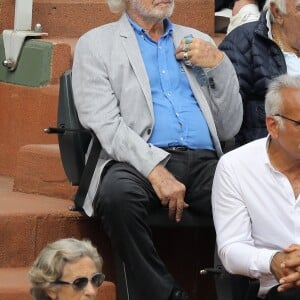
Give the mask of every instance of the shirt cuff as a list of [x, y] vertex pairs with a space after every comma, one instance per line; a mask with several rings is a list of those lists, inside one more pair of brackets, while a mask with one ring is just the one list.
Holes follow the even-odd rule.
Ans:
[[258, 264], [257, 268], [261, 274], [272, 274], [271, 271], [271, 263], [273, 256], [279, 251], [277, 250], [262, 249], [259, 251], [257, 263]]

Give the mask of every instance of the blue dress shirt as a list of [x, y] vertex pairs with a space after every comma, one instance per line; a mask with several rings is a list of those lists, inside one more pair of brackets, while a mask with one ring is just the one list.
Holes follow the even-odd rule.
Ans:
[[127, 16], [135, 32], [141, 51], [148, 76], [151, 89], [155, 121], [152, 134], [148, 142], [158, 147], [185, 146], [191, 149], [205, 149], [214, 150], [214, 148], [209, 130], [206, 121], [200, 108], [194, 96], [181, 63], [176, 60], [175, 53], [175, 48], [172, 37], [173, 31], [173, 24], [167, 19], [165, 19], [165, 31], [158, 42], [152, 40], [145, 30]]

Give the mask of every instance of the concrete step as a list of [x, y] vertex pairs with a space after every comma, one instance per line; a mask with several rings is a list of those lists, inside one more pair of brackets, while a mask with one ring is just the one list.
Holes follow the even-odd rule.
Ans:
[[93, 242], [103, 257], [105, 262], [104, 267], [108, 279], [113, 277], [113, 270], [110, 243], [103, 231], [100, 222], [94, 219], [89, 218], [78, 212], [70, 211], [68, 206], [72, 205], [72, 201], [58, 198], [9, 191], [2, 188], [0, 191], [0, 234], [1, 238], [0, 247], [0, 268], [15, 267], [26, 267], [31, 265], [37, 255], [46, 244], [55, 240], [66, 237], [87, 238]]
[[[63, 38], [54, 39], [27, 41], [25, 45], [23, 54], [27, 52], [27, 60], [22, 55], [17, 68], [13, 73], [9, 71], [0, 63], [0, 106], [2, 109], [0, 111], [0, 174], [14, 177], [16, 169], [16, 158], [19, 148], [27, 144], [44, 143], [54, 144], [57, 143], [57, 137], [44, 134], [43, 129], [49, 126], [56, 126], [59, 83], [59, 78], [64, 71], [71, 68], [74, 48], [77, 39]], [[2, 41], [0, 38], [0, 62], [4, 59], [4, 50]], [[45, 70], [46, 75], [38, 72], [33, 76], [34, 70]], [[40, 55], [40, 60], [35, 61], [34, 57]], [[40, 76], [44, 77], [43, 83], [39, 82]], [[44, 59], [50, 55], [50, 61]]]
[[43, 129], [51, 124], [56, 124], [57, 109], [58, 85], [53, 85], [40, 88], [34, 88], [9, 84], [0, 82], [0, 104], [1, 108], [0, 113], [0, 174], [14, 177], [16, 166], [16, 161], [17, 153], [20, 147], [28, 144], [43, 143], [57, 143], [57, 136], [48, 136], [44, 134]]
[[[29, 290], [30, 290], [30, 284], [27, 276], [29, 268], [0, 268], [0, 300], [32, 300]], [[100, 288], [97, 300], [116, 300], [116, 288], [114, 283], [107, 281], [106, 280]]]
[[14, 182], [14, 191], [44, 195], [52, 197], [57, 197], [67, 199], [71, 199], [74, 194], [76, 193], [77, 187], [71, 185], [66, 176], [62, 164], [58, 144], [33, 144], [31, 145], [27, 145], [20, 148], [17, 155], [17, 164]]
[[[111, 22], [119, 18], [119, 16], [111, 13], [109, 10], [105, 0], [33, 0], [33, 25], [40, 23], [43, 27], [43, 31], [48, 33], [50, 37], [78, 37], [90, 29], [106, 23]], [[191, 0], [187, 1], [183, 0], [177, 0], [174, 13], [172, 17], [172, 21], [199, 29], [210, 34], [214, 34], [214, 2], [210, 0]], [[0, 33], [5, 29], [13, 29], [14, 19], [14, 1], [8, 0], [2, 0], [0, 24]]]
[[11, 192], [13, 189], [14, 179], [13, 177], [9, 177], [0, 175], [0, 192]]

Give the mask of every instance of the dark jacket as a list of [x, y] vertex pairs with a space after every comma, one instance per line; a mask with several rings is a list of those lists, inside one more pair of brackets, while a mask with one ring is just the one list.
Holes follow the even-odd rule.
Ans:
[[236, 145], [238, 146], [259, 138], [266, 136], [267, 132], [265, 122], [265, 116], [264, 101], [268, 86], [271, 79], [287, 72], [287, 68], [283, 54], [278, 45], [268, 38], [268, 31], [266, 17], [266, 11], [264, 11], [258, 21], [244, 24], [238, 27], [225, 37], [219, 48], [225, 52], [232, 62], [236, 70], [240, 85], [240, 92], [243, 100], [244, 112], [243, 123], [239, 133], [236, 137]]

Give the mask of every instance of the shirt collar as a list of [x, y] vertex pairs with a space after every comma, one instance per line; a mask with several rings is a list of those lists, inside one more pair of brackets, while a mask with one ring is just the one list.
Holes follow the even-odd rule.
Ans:
[[266, 136], [266, 141], [264, 149], [265, 149], [265, 163], [270, 169], [271, 170], [276, 173], [282, 173], [279, 171], [275, 168], [274, 167], [271, 162], [270, 159], [268, 152], [269, 146], [270, 146], [271, 138], [270, 134], [268, 134], [267, 138]]
[[[172, 35], [173, 33], [173, 25], [171, 21], [167, 18], [165, 18], [163, 22], [164, 22], [164, 26], [165, 30], [163, 35], [161, 36], [164, 37], [168, 35]], [[136, 32], [136, 33], [141, 34], [145, 34], [148, 36], [147, 32], [138, 24], [132, 20], [128, 14], [126, 12], [127, 19], [128, 17], [129, 22], [133, 28]]]
[[272, 36], [272, 32], [271, 27], [272, 29], [271, 24], [271, 17], [269, 9], [266, 13], [266, 23], [267, 21], [266, 25], [268, 29], [268, 35], [269, 39], [273, 40], [271, 39], [273, 39]]
[[269, 166], [272, 169], [274, 169], [270, 161], [270, 160], [268, 152], [269, 147], [271, 139], [271, 137], [268, 133], [268, 135], [265, 139], [264, 148], [264, 154], [265, 152], [264, 158], [265, 164]]

